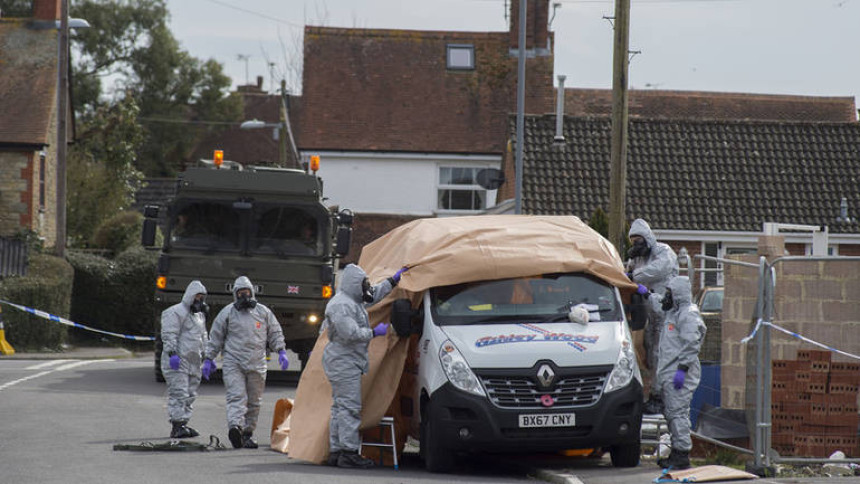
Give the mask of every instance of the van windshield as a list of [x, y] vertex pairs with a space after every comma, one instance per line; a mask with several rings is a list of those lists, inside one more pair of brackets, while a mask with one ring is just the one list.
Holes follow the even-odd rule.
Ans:
[[541, 276], [474, 282], [431, 288], [431, 311], [435, 322], [440, 326], [493, 323], [566, 321], [565, 317], [571, 306], [581, 303], [591, 305], [593, 322], [599, 316], [599, 321], [618, 321], [622, 319], [622, 312], [613, 286], [591, 275], [576, 273], [572, 274], [549, 274]]

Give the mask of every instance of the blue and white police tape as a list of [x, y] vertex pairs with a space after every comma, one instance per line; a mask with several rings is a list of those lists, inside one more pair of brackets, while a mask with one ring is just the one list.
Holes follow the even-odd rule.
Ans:
[[156, 338], [149, 336], [138, 336], [121, 334], [92, 328], [66, 319], [40, 310], [12, 303], [4, 300], [0, 300], [0, 304], [5, 304], [15, 308], [42, 318], [62, 324], [86, 330], [116, 337], [137, 341], [154, 341]]
[[762, 326], [766, 325], [800, 340], [841, 355], [860, 360], [860, 356], [845, 352], [810, 339], [804, 336], [781, 327], [769, 321], [758, 319], [757, 323], [751, 334], [741, 340], [741, 343], [747, 344], [755, 336]]

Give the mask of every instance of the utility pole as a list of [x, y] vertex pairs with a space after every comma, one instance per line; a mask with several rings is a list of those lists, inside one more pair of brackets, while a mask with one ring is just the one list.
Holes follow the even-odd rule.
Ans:
[[615, 5], [612, 105], [611, 151], [610, 182], [609, 241], [614, 244], [620, 253], [624, 246], [624, 225], [626, 214], [626, 182], [628, 119], [628, 65], [630, 0], [616, 0]]
[[523, 165], [524, 121], [525, 83], [526, 39], [526, 24], [527, 0], [520, 0], [519, 8], [518, 71], [517, 98], [516, 131], [515, 176], [516, 180], [515, 187], [515, 214], [522, 214], [522, 187]]
[[68, 18], [69, 0], [61, 0], [61, 14], [59, 36], [59, 48], [57, 108], [57, 141], [56, 154], [57, 158], [56, 183], [56, 237], [55, 250], [57, 256], [64, 257], [66, 246], [66, 182], [67, 148], [67, 122], [69, 81], [68, 77], [69, 65], [69, 29]]

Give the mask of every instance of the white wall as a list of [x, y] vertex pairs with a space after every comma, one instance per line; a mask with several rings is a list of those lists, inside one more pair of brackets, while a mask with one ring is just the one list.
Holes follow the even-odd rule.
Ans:
[[[500, 168], [501, 156], [388, 153], [332, 152], [302, 151], [303, 161], [315, 154], [320, 155], [320, 169], [318, 173], [324, 184], [324, 195], [328, 198], [326, 205], [339, 205], [340, 209], [348, 208], [357, 213], [377, 213], [425, 216], [470, 213], [474, 212], [454, 212], [437, 210], [438, 167], [443, 166], [471, 166]], [[495, 200], [495, 191], [487, 191], [488, 203], [491, 207]]]

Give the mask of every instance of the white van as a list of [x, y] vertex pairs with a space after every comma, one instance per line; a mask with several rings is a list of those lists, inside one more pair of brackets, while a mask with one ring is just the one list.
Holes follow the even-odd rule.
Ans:
[[[394, 302], [391, 318], [398, 333], [419, 333], [415, 361], [415, 388], [411, 434], [420, 440], [420, 448], [428, 470], [441, 473], [451, 468], [457, 454], [472, 452], [539, 452], [572, 449], [607, 449], [616, 467], [637, 466], [640, 456], [640, 432], [642, 409], [642, 384], [619, 290], [604, 280], [582, 271], [479, 281], [429, 288], [421, 296], [421, 308], [415, 312], [406, 298]], [[573, 305], [586, 304], [590, 314], [586, 323], [572, 322], [568, 315]]]

